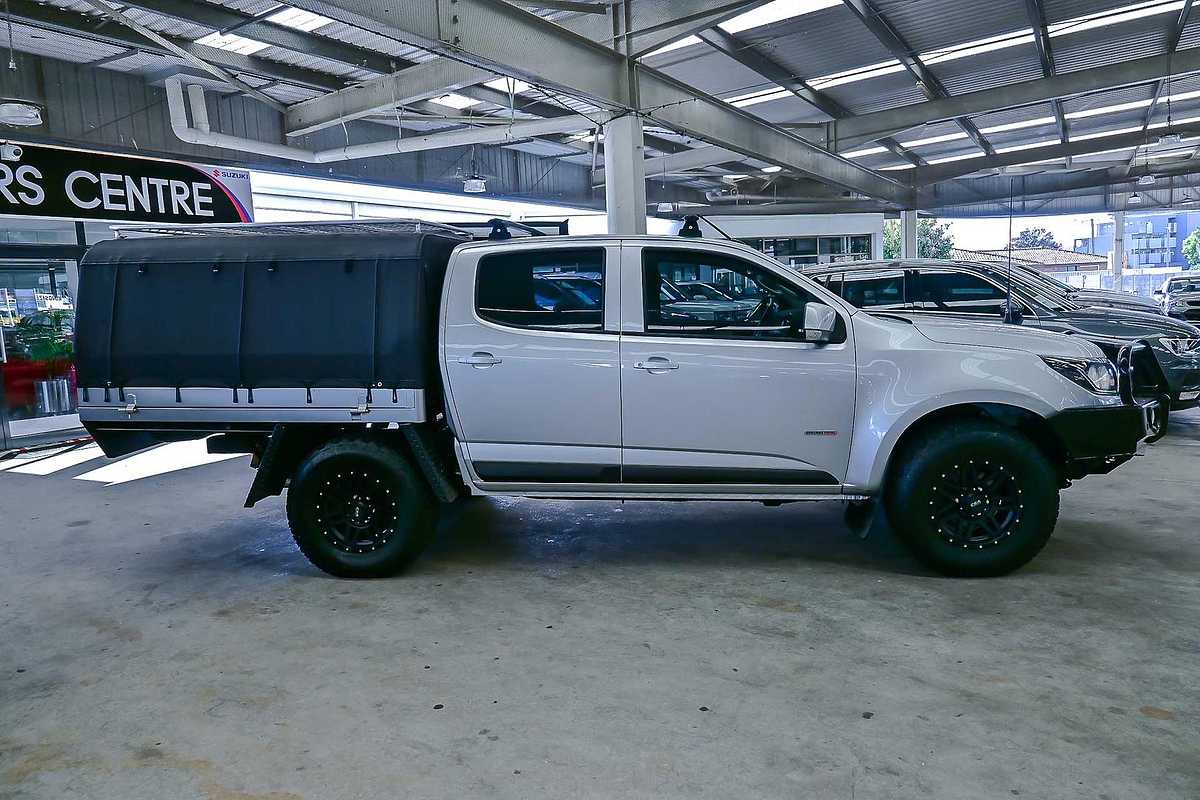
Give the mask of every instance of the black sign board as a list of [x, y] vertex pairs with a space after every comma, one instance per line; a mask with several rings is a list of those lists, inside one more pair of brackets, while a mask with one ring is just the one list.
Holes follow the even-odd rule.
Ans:
[[0, 142], [0, 214], [130, 222], [174, 223], [179, 224], [253, 222], [253, 212], [249, 171], [239, 169], [109, 154], [40, 145]]

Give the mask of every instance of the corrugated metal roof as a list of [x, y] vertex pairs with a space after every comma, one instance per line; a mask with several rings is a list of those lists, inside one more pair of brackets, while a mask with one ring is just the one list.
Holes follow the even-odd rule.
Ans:
[[1166, 52], [1168, 28], [1175, 18], [1171, 15], [1159, 14], [1118, 25], [1096, 28], [1053, 38], [1054, 57], [1057, 68], [1061, 73], [1093, 68], [1115, 62], [1162, 54]]
[[[1063, 101], [1064, 109], [1068, 115], [1086, 111], [1096, 110], [1129, 103], [1145, 101], [1151, 98], [1153, 90], [1153, 84], [1139, 84], [1119, 89], [1099, 92], [1068, 99]], [[1099, 115], [1097, 119], [1102, 119], [1105, 115]]]
[[845, 6], [837, 6], [740, 33], [737, 38], [753, 45], [756, 49], [778, 63], [795, 76], [807, 79], [840, 72], [867, 64], [888, 60], [892, 56]]
[[1043, 73], [1036, 49], [1031, 43], [1011, 47], [953, 60], [935, 63], [930, 69], [940, 79], [950, 94], [959, 94], [1043, 77]]
[[272, 46], [254, 53], [255, 57], [263, 58], [340, 77], [348, 81], [364, 80], [377, 77], [377, 73], [349, 65], [342, 62]]
[[123, 48], [115, 47], [89, 40], [84, 40], [14, 22], [12, 26], [12, 42], [14, 49], [23, 52], [46, 56], [76, 63], [85, 63], [114, 55], [123, 51]]
[[872, 79], [821, 89], [826, 93], [848, 108], [853, 113], [860, 114], [925, 101], [925, 96], [907, 72], [896, 72]]
[[1129, 6], [1137, 0], [1042, 0], [1046, 17], [1048, 23], [1060, 22], [1091, 14]]
[[744, 94], [758, 90], [776, 88], [775, 84], [736, 61], [721, 53], [707, 48], [703, 53], [689, 60], [661, 68], [663, 72], [679, 80], [691, 83], [707, 93], [720, 96], [730, 96]]
[[1029, 28], [1029, 23], [1022, 0], [990, 0], [983, 2], [974, 0], [876, 0], [875, 5], [879, 12], [896, 30], [915, 52], [921, 53]]

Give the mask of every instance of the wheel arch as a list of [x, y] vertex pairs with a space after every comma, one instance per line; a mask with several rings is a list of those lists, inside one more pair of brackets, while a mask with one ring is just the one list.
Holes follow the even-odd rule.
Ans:
[[919, 440], [924, 432], [953, 422], [977, 420], [987, 420], [1019, 431], [1026, 436], [1045, 454], [1052, 464], [1061, 469], [1065, 462], [1067, 454], [1065, 446], [1048, 421], [1046, 410], [1033, 408], [1028, 405], [1000, 399], [965, 399], [918, 410], [894, 425], [880, 444], [872, 461], [866, 487], [871, 494], [878, 493], [886, 483], [896, 461], [912, 443]]
[[280, 495], [307, 456], [326, 443], [341, 438], [362, 438], [385, 444], [415, 467], [437, 499], [443, 502], [453, 502], [460, 494], [458, 476], [444, 463], [435, 433], [424, 426], [402, 426], [398, 429], [383, 429], [326, 425], [277, 425], [270, 434], [258, 464], [258, 470], [244, 503], [247, 509], [266, 497]]

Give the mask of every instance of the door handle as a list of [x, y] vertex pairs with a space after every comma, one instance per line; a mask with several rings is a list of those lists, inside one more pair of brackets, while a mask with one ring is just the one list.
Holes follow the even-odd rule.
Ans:
[[497, 365], [502, 363], [502, 359], [498, 358], [487, 352], [477, 351], [470, 356], [459, 358], [458, 363], [472, 366], [478, 368], [485, 368]]
[[660, 356], [652, 356], [643, 361], [639, 361], [634, 364], [635, 369], [645, 370], [649, 372], [656, 372], [674, 370], [679, 369], [679, 365], [668, 358]]

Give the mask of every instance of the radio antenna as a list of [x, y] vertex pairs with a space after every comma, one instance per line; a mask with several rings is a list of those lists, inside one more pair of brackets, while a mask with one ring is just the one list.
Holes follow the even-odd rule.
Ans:
[[1004, 322], [1015, 325], [1012, 302], [1012, 260], [1013, 238], [1014, 194], [1014, 177], [1010, 175], [1010, 185], [1008, 215], [1008, 237], [1007, 260], [1006, 295], [1004, 314]]

